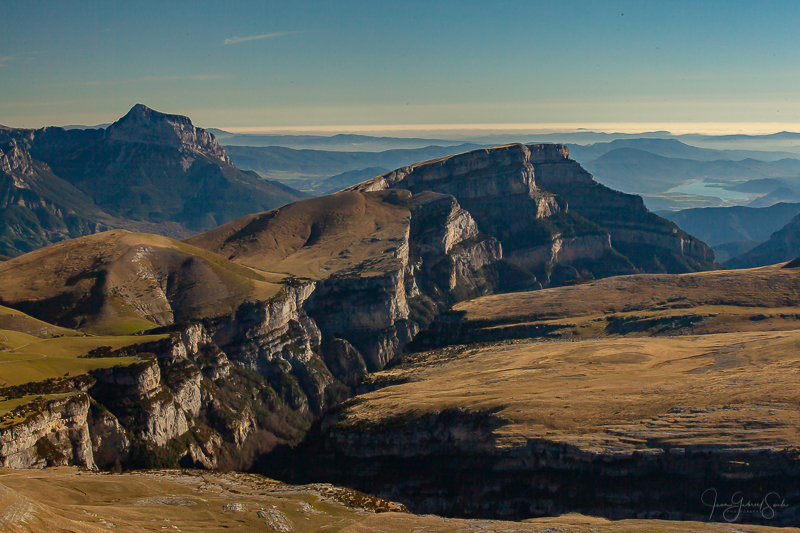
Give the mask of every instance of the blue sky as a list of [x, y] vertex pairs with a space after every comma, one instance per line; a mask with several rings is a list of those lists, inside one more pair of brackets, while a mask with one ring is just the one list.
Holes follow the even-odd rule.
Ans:
[[226, 2], [130, 1], [24, 1], [4, 3], [0, 36], [0, 123], [16, 127], [113, 122], [138, 101], [164, 112], [186, 114], [201, 126], [237, 128], [428, 124], [769, 123], [800, 124], [800, 2], [672, 1], [601, 2], [473, 1], [261, 1], [231, 0]]

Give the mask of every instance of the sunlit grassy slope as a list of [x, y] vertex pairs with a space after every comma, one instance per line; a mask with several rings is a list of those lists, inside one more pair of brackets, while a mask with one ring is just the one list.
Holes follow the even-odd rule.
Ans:
[[[184, 241], [190, 245], [210, 250], [238, 264], [282, 276], [295, 276], [320, 280], [342, 271], [357, 268], [365, 275], [380, 272], [393, 265], [391, 251], [406, 240], [409, 228], [410, 210], [402, 203], [411, 196], [405, 191], [381, 191], [373, 193], [343, 192], [328, 196], [296, 202], [273, 211], [248, 216]], [[369, 259], [375, 264], [369, 268], [360, 268]]]
[[173, 322], [229, 313], [243, 301], [252, 298], [267, 298], [278, 293], [282, 285], [247, 267], [236, 264], [212, 252], [161, 236], [115, 230], [59, 243], [0, 264], [0, 301], [49, 322], [98, 334], [128, 334]]
[[663, 446], [774, 447], [797, 446], [800, 440], [800, 392], [793, 384], [800, 369], [800, 330], [776, 332], [759, 332], [677, 337], [624, 338], [575, 341], [511, 341], [507, 343], [455, 347], [409, 356], [405, 365], [371, 375], [370, 381], [396, 384], [365, 395], [346, 411], [341, 427], [363, 427], [393, 419], [403, 420], [456, 407], [495, 412], [507, 422], [496, 434], [509, 443], [540, 437], [574, 444], [582, 448], [605, 448], [631, 450]]
[[[486, 296], [454, 305], [453, 312], [470, 328], [482, 331], [486, 337], [526, 325], [566, 326], [561, 332], [575, 338], [588, 338], [619, 334], [642, 336], [657, 334], [711, 333], [784, 330], [800, 328], [800, 269], [785, 268], [781, 264], [749, 270], [717, 271], [677, 275], [642, 275], [613, 277], [581, 285], [536, 291]], [[690, 327], [681, 327], [680, 316], [689, 318]]]
[[7, 330], [0, 330], [0, 386], [11, 386], [31, 382], [37, 382], [68, 375], [75, 376], [95, 369], [130, 364], [137, 359], [133, 357], [87, 358], [79, 358], [95, 348], [106, 346], [115, 349], [156, 340], [166, 336], [102, 336], [96, 337], [68, 336], [44, 339], [23, 333]]

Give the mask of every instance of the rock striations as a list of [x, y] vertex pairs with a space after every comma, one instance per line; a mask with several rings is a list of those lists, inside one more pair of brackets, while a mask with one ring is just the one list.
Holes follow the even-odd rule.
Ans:
[[577, 163], [569, 158], [569, 149], [562, 145], [528, 145], [514, 144], [470, 152], [416, 164], [377, 177], [348, 189], [365, 191], [395, 188], [417, 192], [432, 191], [453, 195], [476, 221], [481, 231], [500, 239], [506, 259], [538, 275], [543, 285], [556, 285], [571, 279], [601, 277], [614, 274], [644, 272], [685, 272], [713, 268], [714, 255], [711, 249], [673, 224], [648, 211], [640, 197], [614, 191], [598, 183]]
[[[184, 243], [161, 237], [117, 230], [53, 245], [3, 263], [1, 275], [11, 283], [0, 289], [0, 298], [6, 304], [66, 326], [104, 333], [135, 323], [149, 329], [148, 334], [168, 333], [169, 339], [121, 351], [117, 355], [156, 354], [131, 366], [95, 371], [80, 393], [90, 397], [91, 408], [73, 431], [37, 432], [7, 449], [6, 465], [28, 466], [55, 464], [154, 466], [176, 463], [214, 468], [225, 466], [246, 467], [255, 455], [283, 442], [295, 442], [316, 418], [346, 397], [367, 371], [381, 369], [440, 311], [459, 299], [491, 291], [501, 276], [501, 247], [494, 238], [480, 234], [473, 219], [452, 196], [435, 193], [410, 194], [406, 191], [380, 191], [371, 193], [349, 193], [305, 201], [237, 221]], [[72, 450], [79, 437], [92, 444], [92, 454]], [[24, 420], [8, 429], [10, 435], [31, 424]], [[293, 270], [310, 277], [286, 275]]]
[[[95, 371], [71, 389], [72, 407], [41, 407], [42, 421], [22, 420], [0, 430], [5, 464], [23, 466], [58, 464], [153, 466], [183, 464], [212, 468], [250, 465], [254, 457], [280, 443], [297, 443], [314, 421], [351, 394], [365, 373], [382, 369], [454, 302], [493, 292], [554, 286], [573, 280], [644, 271], [682, 272], [713, 267], [713, 253], [700, 242], [646, 210], [639, 197], [617, 193], [598, 184], [558, 145], [507, 145], [407, 166], [331, 196], [304, 200], [256, 214], [251, 200], [264, 190], [236, 185], [252, 179], [230, 166], [213, 138], [181, 117], [164, 115], [140, 106], [106, 130], [79, 133], [91, 149], [70, 148], [69, 133], [59, 129], [39, 130], [23, 135], [33, 157], [29, 161], [15, 144], [5, 151], [5, 165], [19, 176], [40, 157], [102, 205], [132, 212], [153, 207], [136, 199], [159, 187], [177, 202], [163, 212], [193, 228], [227, 220], [246, 208], [244, 216], [183, 241], [117, 229], [60, 243], [0, 263], [0, 303], [57, 325], [95, 334], [117, 334], [137, 329], [168, 337], [102, 356], [138, 356], [138, 363]], [[107, 186], [113, 176], [131, 186], [118, 190]]]
[[159, 113], [141, 104], [136, 104], [124, 117], [107, 128], [105, 134], [106, 139], [117, 142], [151, 144], [167, 146], [182, 149], [202, 155], [213, 157], [226, 164], [230, 164], [230, 160], [224, 150], [217, 142], [213, 134], [201, 128], [194, 127], [190, 119], [184, 116]]

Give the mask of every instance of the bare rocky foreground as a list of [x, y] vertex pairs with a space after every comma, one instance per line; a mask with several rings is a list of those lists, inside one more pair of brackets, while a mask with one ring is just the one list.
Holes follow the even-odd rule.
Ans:
[[352, 491], [324, 484], [291, 486], [255, 475], [172, 470], [116, 474], [99, 474], [71, 468], [55, 468], [42, 471], [0, 470], [0, 526], [8, 533], [36, 532], [179, 531], [228, 531], [326, 532], [447, 533], [465, 532], [596, 533], [672, 533], [795, 532], [799, 529], [700, 523], [629, 520], [614, 522], [574, 514], [519, 522], [451, 519], [410, 514], [400, 505]]

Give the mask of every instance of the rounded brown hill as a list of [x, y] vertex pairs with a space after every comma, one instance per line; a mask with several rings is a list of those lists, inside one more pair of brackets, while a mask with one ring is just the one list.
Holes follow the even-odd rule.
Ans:
[[402, 204], [412, 195], [407, 191], [384, 191], [363, 193], [350, 191], [298, 202], [267, 212], [250, 215], [184, 241], [188, 244], [213, 251], [236, 263], [266, 272], [287, 276], [302, 277], [318, 280], [346, 270], [357, 269], [366, 275], [384, 270], [396, 259], [390, 249], [407, 244], [409, 228], [410, 210]]
[[0, 288], [0, 302], [57, 325], [87, 329], [94, 332], [127, 333], [156, 326], [230, 312], [247, 298], [266, 298], [278, 292], [280, 286], [268, 282], [263, 276], [207, 251], [161, 236], [114, 230], [56, 244], [0, 264], [0, 277], [4, 282]]

